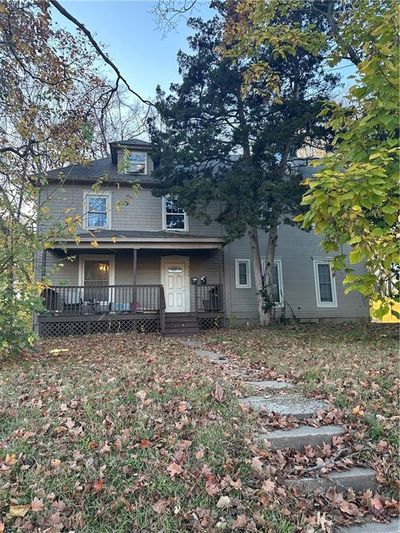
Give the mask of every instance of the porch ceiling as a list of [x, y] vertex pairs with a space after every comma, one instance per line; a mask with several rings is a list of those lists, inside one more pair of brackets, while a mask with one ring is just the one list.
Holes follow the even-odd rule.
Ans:
[[223, 237], [205, 236], [192, 235], [182, 232], [158, 231], [160, 232], [140, 231], [123, 231], [102, 230], [79, 234], [79, 242], [74, 238], [66, 239], [57, 243], [61, 247], [65, 247], [69, 249], [78, 249], [87, 248], [94, 239], [98, 244], [98, 248], [117, 249], [130, 249], [134, 248], [141, 249], [221, 249], [225, 241]]

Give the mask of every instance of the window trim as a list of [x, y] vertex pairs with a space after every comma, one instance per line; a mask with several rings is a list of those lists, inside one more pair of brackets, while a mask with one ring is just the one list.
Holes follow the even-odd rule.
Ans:
[[[251, 262], [250, 259], [246, 258], [242, 259], [238, 258], [239, 259], [235, 259], [235, 284], [237, 289], [247, 289], [251, 288], [251, 273], [250, 266]], [[239, 269], [239, 263], [244, 263], [248, 266], [246, 267], [247, 273], [247, 283], [246, 285], [240, 284]]]
[[[278, 307], [283, 307], [284, 305], [284, 297], [283, 276], [282, 265], [282, 261], [279, 257], [279, 259], [274, 259], [274, 264], [276, 264], [277, 265], [279, 289], [279, 301], [274, 303], [277, 308]], [[261, 261], [263, 276], [265, 271], [266, 258]]]
[[[84, 191], [83, 196], [83, 208], [84, 206], [83, 220], [84, 224], [83, 225], [84, 229], [90, 230], [99, 229], [111, 229], [111, 223], [112, 211], [111, 207], [112, 205], [111, 200], [112, 192], [102, 192]], [[107, 225], [103, 226], [89, 226], [88, 222], [89, 216], [88, 201], [90, 196], [95, 196], [99, 197], [106, 198]]]
[[145, 158], [145, 165], [144, 172], [134, 172], [128, 168], [125, 172], [125, 174], [137, 175], [138, 176], [143, 175], [147, 175], [148, 173], [148, 156], [147, 152], [139, 150], [128, 150], [129, 154], [137, 153], [144, 154]]
[[[316, 295], [316, 299], [317, 307], [322, 308], [338, 308], [337, 299], [336, 280], [332, 273], [331, 262], [327, 259], [314, 259], [313, 261], [314, 279]], [[330, 279], [331, 283], [332, 301], [330, 302], [321, 301], [320, 287], [318, 267], [321, 264], [329, 266]]]
[[167, 226], [167, 222], [166, 218], [167, 214], [166, 209], [166, 201], [169, 197], [168, 195], [162, 197], [162, 228], [164, 231], [175, 232], [188, 232], [189, 230], [189, 221], [187, 213], [184, 211], [183, 216], [184, 214], [184, 228], [182, 229], [172, 228], [168, 228]]

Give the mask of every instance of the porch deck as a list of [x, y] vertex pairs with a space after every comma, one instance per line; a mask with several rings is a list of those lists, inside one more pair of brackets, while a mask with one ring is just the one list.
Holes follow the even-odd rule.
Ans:
[[43, 337], [50, 336], [79, 335], [105, 332], [114, 333], [126, 331], [151, 332], [160, 332], [164, 334], [192, 334], [204, 329], [222, 326], [224, 316], [222, 284], [193, 285], [193, 300], [190, 313], [168, 313], [163, 285], [118, 285], [86, 284], [71, 286], [49, 286], [42, 292], [43, 310], [38, 316], [39, 335]]

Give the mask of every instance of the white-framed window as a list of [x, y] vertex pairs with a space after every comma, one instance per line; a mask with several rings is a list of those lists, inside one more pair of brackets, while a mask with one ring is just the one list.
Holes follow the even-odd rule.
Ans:
[[147, 153], [140, 151], [129, 151], [127, 155], [126, 173], [141, 174], [147, 174]]
[[314, 260], [314, 276], [316, 292], [317, 306], [320, 307], [337, 307], [337, 297], [335, 279], [332, 273], [330, 262], [327, 260]]
[[251, 288], [251, 280], [250, 263], [250, 259], [235, 259], [235, 274], [236, 288]]
[[111, 193], [94, 192], [88, 191], [90, 192], [84, 192], [84, 227], [87, 229], [111, 229]]
[[[278, 306], [282, 306], [284, 302], [283, 276], [282, 271], [282, 263], [281, 259], [275, 259], [272, 274], [272, 292], [273, 302]], [[265, 270], [266, 260], [262, 260], [262, 271], [264, 276]]]
[[163, 228], [164, 230], [177, 231], [188, 231], [188, 217], [184, 210], [178, 206], [177, 201], [173, 198], [168, 196], [162, 198], [162, 206]]

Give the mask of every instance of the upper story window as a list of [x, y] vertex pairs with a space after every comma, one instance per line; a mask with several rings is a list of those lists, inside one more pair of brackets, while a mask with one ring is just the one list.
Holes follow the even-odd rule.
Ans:
[[176, 200], [170, 197], [163, 197], [163, 229], [167, 230], [176, 231], [188, 231], [188, 219], [187, 215], [184, 210], [178, 206]]
[[334, 279], [329, 261], [325, 260], [314, 260], [314, 275], [316, 288], [317, 304], [318, 307], [337, 307], [337, 300], [335, 279]]
[[111, 193], [102, 193], [86, 192], [84, 195], [84, 226], [88, 229], [96, 229], [101, 228], [106, 229], [110, 229], [111, 225]]
[[[273, 301], [276, 305], [281, 306], [284, 302], [283, 282], [282, 269], [282, 263], [280, 259], [274, 261], [272, 273], [272, 295]], [[263, 259], [262, 264], [263, 276], [264, 274], [266, 261]]]
[[236, 288], [251, 288], [251, 282], [250, 263], [250, 259], [235, 259], [235, 276]]
[[129, 151], [127, 155], [126, 173], [147, 174], [147, 155], [145, 152], [137, 151]]

